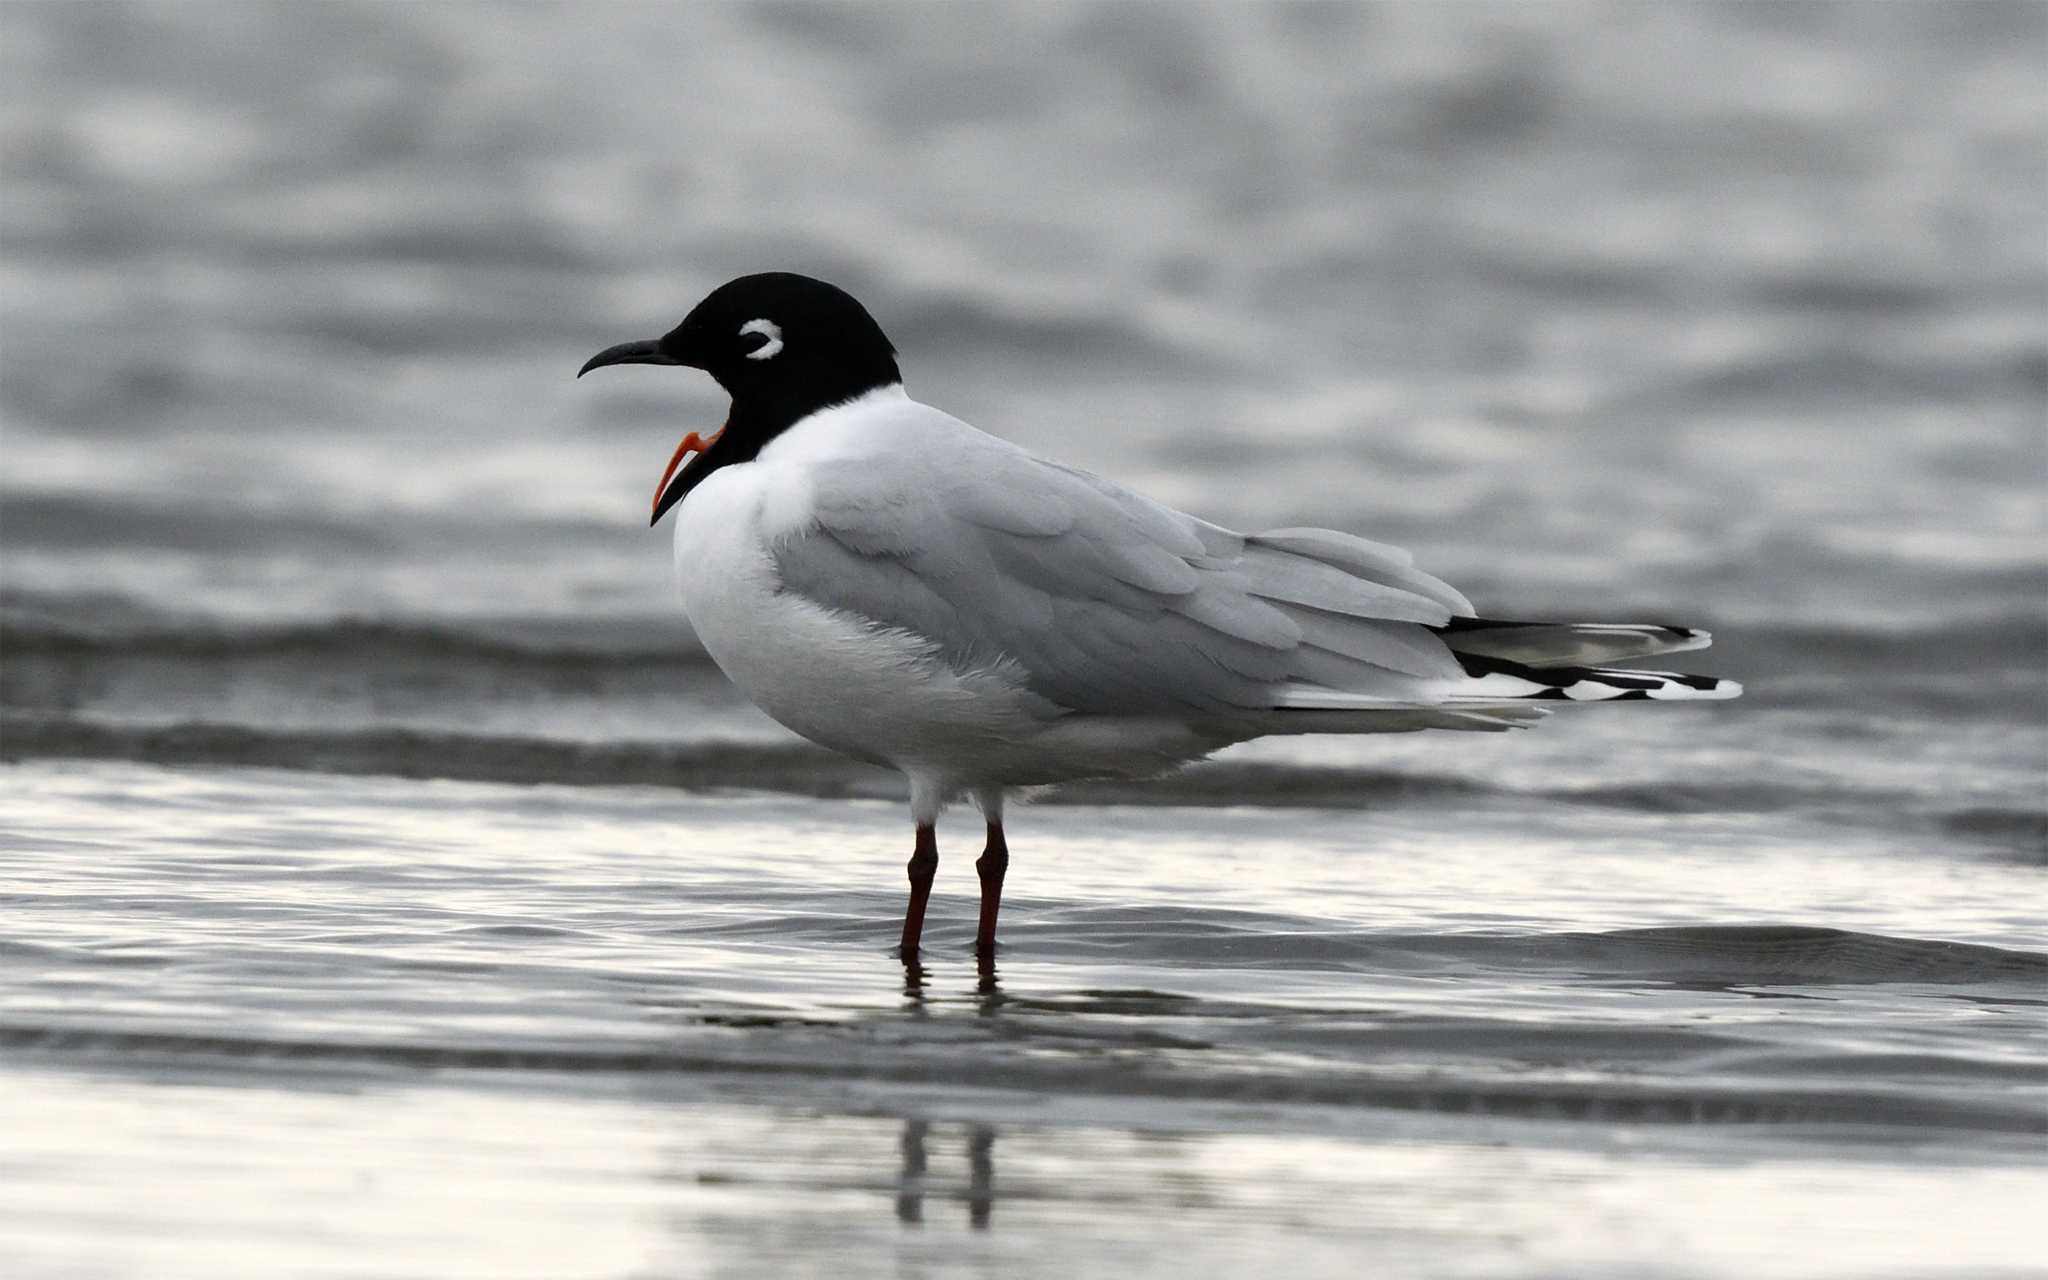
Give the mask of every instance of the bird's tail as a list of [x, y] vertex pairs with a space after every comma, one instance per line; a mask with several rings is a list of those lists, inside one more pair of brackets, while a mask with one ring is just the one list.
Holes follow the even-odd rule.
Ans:
[[1432, 629], [1451, 649], [1463, 676], [1431, 683], [1423, 700], [1393, 700], [1332, 688], [1298, 684], [1283, 692], [1273, 732], [1395, 732], [1418, 728], [1498, 730], [1529, 725], [1556, 706], [1576, 703], [1723, 700], [1741, 695], [1738, 682], [1707, 676], [1596, 665], [1705, 648], [1712, 639], [1704, 630], [1655, 624], [1545, 623], [1459, 618]]
[[1585, 667], [1707, 648], [1713, 641], [1710, 633], [1702, 629], [1656, 624], [1618, 623], [1548, 623], [1459, 617], [1432, 629], [1458, 656], [1500, 660], [1538, 668], [1557, 666]]
[[1701, 629], [1652, 624], [1575, 623], [1536, 623], [1461, 617], [1434, 629], [1450, 648], [1468, 678], [1450, 692], [1453, 703], [1535, 700], [1582, 702], [1613, 701], [1725, 700], [1741, 695], [1741, 686], [1734, 681], [1682, 673], [1611, 668], [1601, 664], [1708, 648], [1712, 635]]
[[1734, 681], [1673, 672], [1644, 672], [1630, 668], [1609, 668], [1601, 664], [1707, 648], [1715, 637], [1695, 627], [1667, 627], [1650, 623], [1510, 623], [1499, 618], [1456, 618], [1436, 629], [1468, 677], [1452, 693], [1452, 702], [1494, 702], [1502, 699], [1559, 702], [1680, 702], [1740, 697], [1744, 687]]
[[1739, 696], [1743, 690], [1736, 681], [1683, 673], [1621, 668], [1563, 665], [1537, 666], [1500, 659], [1461, 654], [1457, 656], [1468, 677], [1450, 690], [1445, 701], [1451, 705], [1487, 704], [1528, 700], [1577, 702], [1723, 700]]

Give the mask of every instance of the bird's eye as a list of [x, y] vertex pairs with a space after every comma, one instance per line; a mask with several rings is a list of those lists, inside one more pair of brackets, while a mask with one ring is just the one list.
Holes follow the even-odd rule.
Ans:
[[772, 358], [783, 349], [782, 332], [778, 325], [768, 319], [754, 319], [741, 326], [738, 332], [743, 341], [751, 343], [744, 353], [749, 360], [766, 360]]

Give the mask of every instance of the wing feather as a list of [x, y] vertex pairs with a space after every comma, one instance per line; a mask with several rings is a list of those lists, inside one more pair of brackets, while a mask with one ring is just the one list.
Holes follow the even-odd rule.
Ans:
[[1326, 563], [1254, 543], [1248, 544], [1241, 568], [1249, 592], [1262, 598], [1366, 618], [1438, 625], [1448, 621], [1451, 613], [1442, 603], [1413, 592], [1356, 576]]
[[1190, 517], [1087, 473], [1039, 459], [922, 406], [912, 406], [919, 416], [896, 425], [886, 461], [817, 458], [801, 464], [810, 499], [807, 517], [771, 543], [784, 591], [926, 640], [937, 658], [962, 671], [1012, 663], [1032, 691], [1064, 711], [1087, 714], [1171, 714], [1259, 725], [1313, 690], [1342, 691], [1344, 708], [1417, 702], [1425, 684], [1460, 674], [1446, 643], [1428, 629], [1469, 608], [1455, 591], [1411, 566], [1405, 552], [1327, 530], [1285, 530], [1249, 537]]
[[1344, 615], [1304, 606], [1290, 606], [1284, 611], [1300, 627], [1304, 643], [1395, 672], [1425, 678], [1456, 679], [1463, 671], [1445, 645], [1405, 624], [1377, 625], [1352, 615]]
[[1412, 554], [1403, 549], [1334, 530], [1290, 528], [1253, 535], [1248, 542], [1327, 563], [1355, 576], [1417, 594], [1443, 605], [1454, 616], [1471, 616], [1475, 610], [1467, 598], [1447, 583], [1414, 567]]

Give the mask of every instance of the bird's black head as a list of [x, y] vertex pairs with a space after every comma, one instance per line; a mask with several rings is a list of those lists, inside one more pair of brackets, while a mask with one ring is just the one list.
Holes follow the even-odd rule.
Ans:
[[[733, 398], [727, 426], [701, 444], [694, 433], [685, 438], [656, 492], [654, 521], [720, 465], [750, 461], [770, 439], [811, 413], [901, 381], [893, 346], [861, 303], [836, 286], [798, 274], [774, 272], [740, 277], [714, 290], [675, 328], [658, 340], [619, 343], [589, 359], [577, 376], [605, 366], [630, 363], [689, 366], [707, 371]], [[703, 458], [679, 472], [685, 457], [699, 449]]]

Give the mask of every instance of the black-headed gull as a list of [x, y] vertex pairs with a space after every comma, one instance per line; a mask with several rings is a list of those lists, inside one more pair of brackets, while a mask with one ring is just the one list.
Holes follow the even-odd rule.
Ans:
[[970, 794], [987, 820], [977, 952], [991, 958], [1008, 855], [1001, 819], [1007, 790], [1092, 778], [1153, 776], [1241, 741], [1271, 734], [1510, 729], [1565, 703], [1725, 699], [1741, 692], [1733, 681], [1600, 665], [1707, 646], [1705, 631], [1656, 625], [1527, 623], [1480, 619], [1462, 593], [1415, 567], [1408, 552], [1339, 532], [1301, 527], [1244, 535], [1168, 508], [1100, 477], [1038, 457], [907, 396], [891, 343], [861, 303], [837, 287], [799, 275], [768, 272], [718, 287], [665, 337], [607, 348], [581, 370], [636, 362], [706, 370], [732, 397], [727, 424], [711, 437], [686, 436], [658, 484], [652, 518], [679, 506], [674, 551], [683, 606], [710, 656], [763, 711], [809, 740], [906, 774], [916, 831], [901, 957], [914, 963], [937, 858], [935, 824], [947, 801]]

